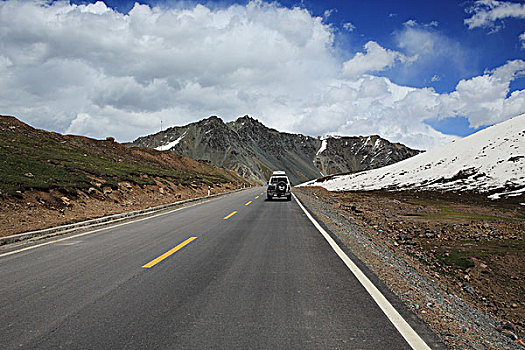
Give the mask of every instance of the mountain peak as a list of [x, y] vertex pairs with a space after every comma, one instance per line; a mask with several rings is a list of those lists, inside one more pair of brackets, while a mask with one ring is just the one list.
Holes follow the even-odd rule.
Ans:
[[208, 124], [224, 124], [224, 121], [219, 117], [215, 115], [212, 115], [197, 122], [195, 123], [199, 125]]
[[135, 145], [173, 151], [192, 158], [209, 162], [215, 165], [232, 169], [241, 175], [259, 182], [265, 182], [274, 170], [285, 170], [294, 184], [299, 183], [330, 174], [363, 170], [391, 164], [419, 153], [406, 147], [397, 148], [387, 141], [378, 137], [368, 137], [372, 142], [364, 142], [364, 138], [335, 136], [328, 139], [308, 137], [300, 134], [285, 133], [269, 128], [255, 118], [246, 115], [227, 123], [215, 115], [186, 126], [176, 127], [161, 135], [145, 136], [134, 141]]
[[231, 128], [237, 132], [246, 133], [268, 132], [279, 133], [279, 131], [268, 127], [261, 122], [257, 119], [249, 116], [250, 115], [246, 115], [238, 118], [236, 120], [228, 123]]
[[238, 118], [234, 121], [230, 123], [233, 125], [242, 125], [240, 126], [249, 125], [253, 125], [267, 127], [259, 121], [259, 120], [248, 115], [244, 115], [244, 116]]
[[260, 123], [257, 119], [253, 118], [252, 117], [248, 115], [244, 115], [244, 116], [237, 118], [238, 119], [234, 122], [256, 122]]

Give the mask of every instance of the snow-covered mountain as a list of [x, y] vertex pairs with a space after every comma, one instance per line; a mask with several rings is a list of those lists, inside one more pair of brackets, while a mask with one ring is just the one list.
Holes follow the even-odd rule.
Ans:
[[393, 190], [413, 189], [418, 190], [461, 191], [472, 191], [486, 194], [490, 199], [497, 199], [502, 197], [519, 196], [525, 194], [525, 113], [516, 117], [478, 132], [462, 139], [391, 165], [380, 168], [348, 175], [334, 176], [311, 181], [300, 186], [321, 186], [331, 191], [374, 190], [382, 189]]

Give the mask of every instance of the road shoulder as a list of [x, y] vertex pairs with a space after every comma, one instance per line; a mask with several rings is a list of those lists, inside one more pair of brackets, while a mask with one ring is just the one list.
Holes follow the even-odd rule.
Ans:
[[432, 348], [444, 348], [441, 341], [450, 347], [489, 349], [503, 348], [520, 349], [520, 345], [496, 330], [497, 322], [487, 315], [474, 308], [459, 297], [453, 294], [434, 277], [428, 274], [418, 266], [413, 266], [418, 262], [405, 256], [400, 252], [385, 244], [377, 234], [357, 225], [337, 209], [337, 201], [329, 195], [306, 189], [295, 189], [294, 192], [309, 211], [330, 234], [356, 264], [378, 288], [405, 319]]

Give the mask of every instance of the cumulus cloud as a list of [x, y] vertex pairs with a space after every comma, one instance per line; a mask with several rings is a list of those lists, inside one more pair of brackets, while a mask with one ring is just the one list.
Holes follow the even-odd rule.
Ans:
[[[133, 112], [148, 116], [155, 127], [163, 117], [166, 122], [180, 123], [213, 114], [234, 115], [262, 112], [261, 103], [273, 104], [298, 98], [315, 87], [314, 80], [333, 75], [339, 68], [329, 49], [332, 45], [333, 35], [329, 27], [303, 9], [286, 9], [274, 4], [252, 2], [245, 6], [234, 6], [213, 11], [201, 5], [182, 10], [163, 10], [138, 4], [126, 15], [113, 11], [101, 1], [84, 7], [58, 1], [48, 5], [38, 1], [28, 2], [9, 1], [0, 3], [0, 39], [4, 49], [0, 57], [0, 68], [6, 72], [0, 78], [10, 90], [2, 89], [0, 99], [1, 112], [25, 116], [38, 125], [85, 134], [87, 116], [94, 120], [90, 135], [99, 137], [104, 131], [93, 132], [100, 115], [115, 113], [114, 124], [128, 125]], [[136, 137], [123, 126], [117, 135], [121, 140]], [[72, 123], [79, 115], [83, 123]], [[145, 132], [150, 132], [155, 128], [151, 125]]]
[[458, 83], [455, 91], [451, 93], [440, 96], [442, 110], [441, 114], [448, 116], [467, 116], [472, 127], [476, 128], [483, 125], [490, 125], [509, 118], [525, 111], [525, 91], [514, 91], [511, 95], [507, 97], [510, 91], [510, 82], [517, 78], [525, 75], [525, 61], [521, 60], [514, 60], [508, 62], [504, 65], [486, 73], [481, 76], [477, 76], [467, 80], [462, 80]]
[[521, 34], [520, 34], [519, 38], [521, 42], [522, 46], [522, 49], [525, 49], [525, 32]]
[[365, 73], [382, 71], [393, 66], [396, 61], [403, 63], [410, 61], [411, 60], [399, 52], [381, 47], [377, 42], [369, 41], [364, 46], [366, 53], [358, 52], [354, 57], [343, 64], [343, 75], [347, 77], [357, 77]]
[[506, 18], [525, 18], [525, 4], [502, 1], [488, 0], [478, 0], [466, 11], [473, 15], [469, 18], [465, 19], [464, 22], [468, 27], [470, 29], [481, 27], [491, 28], [495, 31], [499, 30], [501, 27], [495, 23]]
[[[509, 83], [523, 73], [523, 61], [513, 61], [480, 76], [460, 81], [454, 93], [441, 95], [430, 88], [419, 89], [398, 85], [378, 74], [398, 65], [409, 65], [441, 50], [440, 36], [427, 30], [426, 40], [435, 40], [429, 47], [422, 45], [419, 26], [405, 28], [400, 52], [384, 48], [373, 40], [351, 59], [344, 62], [337, 56], [332, 27], [302, 8], [285, 8], [276, 3], [253, 1], [245, 5], [211, 8], [201, 5], [193, 5], [183, 9], [156, 8], [138, 4], [127, 14], [118, 13], [101, 2], [88, 5], [73, 5], [68, 2], [24, 1], [0, 1], [0, 85], [7, 88], [0, 89], [0, 113], [15, 115], [32, 124], [45, 129], [97, 137], [114, 136], [122, 142], [159, 130], [161, 119], [164, 125], [181, 125], [211, 115], [218, 115], [228, 120], [247, 113], [276, 129], [313, 135], [332, 134], [375, 134], [419, 148], [430, 148], [452, 139], [424, 124], [427, 119], [457, 115], [466, 116], [476, 125], [501, 121], [525, 110], [525, 91], [516, 91], [508, 95]], [[491, 93], [475, 96], [478, 89], [488, 89]]]

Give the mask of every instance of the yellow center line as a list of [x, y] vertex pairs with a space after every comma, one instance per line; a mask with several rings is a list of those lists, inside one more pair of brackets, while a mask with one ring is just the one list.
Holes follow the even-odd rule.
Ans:
[[251, 201], [248, 202], [244, 205], [247, 206], [251, 204], [253, 202]]
[[257, 199], [261, 196], [256, 196], [255, 199]]
[[225, 217], [224, 216], [224, 220], [228, 219], [237, 213], [237, 211], [234, 211]]
[[152, 267], [176, 252], [193, 241], [194, 240], [198, 238], [196, 237], [191, 237], [186, 240], [170, 250], [153, 260], [146, 264], [141, 267], [144, 268], [150, 268]]

